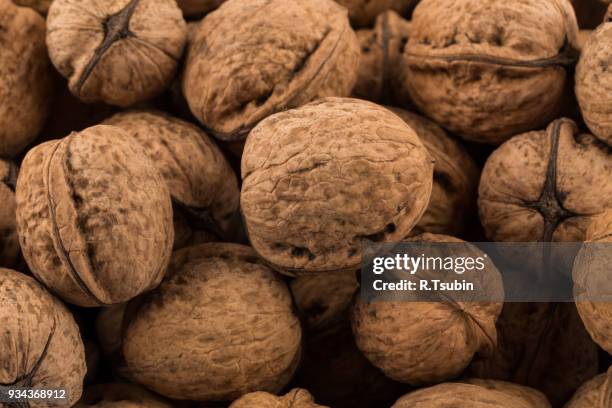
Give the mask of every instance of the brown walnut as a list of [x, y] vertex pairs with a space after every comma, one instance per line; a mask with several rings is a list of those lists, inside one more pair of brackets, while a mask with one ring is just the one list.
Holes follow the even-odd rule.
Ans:
[[109, 104], [125, 107], [158, 95], [171, 84], [186, 41], [186, 24], [174, 0], [109, 0], [102, 2], [90, 0], [55, 0], [50, 7], [47, 20], [47, 43], [51, 60], [60, 73], [69, 80], [69, 88], [74, 95], [86, 102], [102, 101]]
[[361, 244], [364, 239], [381, 242], [398, 240], [407, 235], [418, 221], [425, 210], [431, 194], [433, 167], [432, 160], [414, 130], [397, 116], [380, 106], [360, 100], [344, 98], [327, 98], [296, 109], [276, 114], [261, 122], [249, 135], [242, 158], [242, 179], [241, 205], [250, 240], [255, 250], [281, 272], [291, 274], [358, 269], [361, 258]]
[[55, 402], [31, 402], [26, 406], [34, 408], [72, 406], [81, 396], [83, 379], [86, 371], [84, 348], [78, 329], [73, 317], [63, 304], [48, 293], [33, 278], [12, 270], [0, 268], [0, 320], [2, 324], [2, 336], [0, 340], [0, 390], [5, 396], [5, 388], [35, 387], [42, 389], [66, 389], [67, 401]]
[[353, 25], [359, 27], [367, 26], [371, 25], [380, 14], [388, 10], [392, 10], [402, 15], [409, 11], [419, 0], [378, 0], [374, 1], [368, 0], [337, 0], [335, 1], [348, 9], [348, 11], [350, 20]]
[[566, 118], [551, 123], [546, 130], [530, 132], [513, 137], [497, 149], [487, 160], [480, 181], [478, 202], [481, 221], [488, 238], [498, 242], [567, 241], [584, 241], [586, 229], [593, 215], [600, 213], [612, 204], [612, 168], [609, 164], [612, 156], [609, 150], [589, 134], [580, 134], [575, 124]]
[[[235, 226], [239, 203], [239, 190], [235, 173], [219, 149], [204, 132], [190, 123], [157, 111], [131, 111], [117, 114], [104, 122], [122, 129], [136, 140], [152, 160], [167, 183], [173, 201], [175, 216], [175, 233], [183, 226], [199, 230], [207, 230], [221, 237], [230, 236]], [[193, 234], [175, 234], [175, 247], [179, 245]]]
[[209, 130], [214, 136], [223, 140], [243, 140], [252, 127], [266, 117], [277, 112], [300, 106], [314, 99], [330, 96], [348, 96], [356, 81], [359, 58], [359, 45], [355, 34], [349, 25], [346, 10], [329, 0], [229, 0], [198, 24], [194, 38], [190, 41], [183, 81], [183, 92], [192, 112]]
[[63, 139], [46, 142], [30, 150], [23, 161], [16, 190], [18, 232], [24, 257], [32, 271], [41, 282], [67, 301], [83, 306], [99, 306], [124, 302], [158, 285], [164, 275], [171, 253], [173, 237], [171, 200], [165, 183], [155, 167], [136, 142], [120, 129], [112, 126], [98, 125], [70, 135]]
[[220, 6], [225, 0], [176, 0], [178, 6], [186, 17], [189, 16], [198, 17], [210, 12]]
[[569, 402], [565, 406], [565, 408], [590, 408], [597, 407], [606, 408], [612, 405], [612, 396], [610, 392], [612, 385], [612, 368], [608, 368], [607, 372], [598, 375], [587, 382], [581, 387], [577, 391]]
[[152, 390], [171, 398], [205, 401], [232, 400], [246, 393], [256, 391], [278, 392], [287, 384], [296, 368], [300, 353], [301, 331], [298, 319], [293, 313], [291, 296], [287, 287], [270, 269], [263, 265], [251, 248], [235, 244], [204, 244], [177, 251], [169, 268], [169, 275], [160, 286], [142, 300], [134, 302], [135, 311], [126, 315], [123, 352], [131, 377]]
[[308, 390], [296, 388], [291, 390], [283, 396], [278, 396], [264, 392], [256, 392], [247, 394], [241, 397], [232, 403], [229, 408], [314, 408], [318, 407], [325, 408], [323, 405], [319, 405], [314, 402], [314, 399]]
[[110, 383], [95, 385], [84, 390], [83, 396], [79, 402], [73, 408], [86, 408], [90, 407], [101, 408], [171, 408], [172, 405], [164, 401], [159, 397], [143, 388], [127, 383]]
[[413, 15], [409, 38], [402, 61], [403, 84], [415, 105], [428, 116], [446, 128], [470, 140], [494, 144], [499, 144], [513, 135], [543, 126], [557, 115], [562, 106], [567, 76], [566, 68], [574, 64], [577, 45], [577, 23], [571, 4], [566, 0], [527, 0], [516, 2], [501, 0], [423, 0], [416, 7]]
[[16, 215], [15, 190], [18, 173], [17, 167], [13, 164], [0, 159], [0, 204], [0, 242], [0, 266], [13, 266], [17, 258], [19, 251], [19, 243], [16, 226]]
[[13, 2], [21, 6], [29, 7], [34, 9], [41, 14], [46, 15], [50, 6], [50, 5], [53, 0], [13, 0]]
[[47, 54], [45, 43], [45, 20], [36, 12], [28, 8], [15, 6], [11, 0], [0, 0], [0, 71], [0, 157], [9, 158], [17, 155], [36, 138], [43, 125], [48, 113], [55, 78]]

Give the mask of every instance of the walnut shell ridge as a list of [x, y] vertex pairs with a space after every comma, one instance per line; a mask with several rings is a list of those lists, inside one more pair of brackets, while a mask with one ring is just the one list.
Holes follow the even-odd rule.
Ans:
[[80, 99], [88, 103], [102, 101], [109, 104], [124, 107], [155, 97], [169, 87], [176, 72], [179, 59], [182, 55], [187, 35], [187, 29], [181, 11], [173, 0], [53, 0], [47, 18], [47, 43], [51, 60], [57, 69], [69, 82], [70, 91]]
[[67, 402], [71, 406], [81, 397], [82, 385], [86, 370], [84, 348], [78, 328], [72, 315], [64, 305], [52, 296], [37, 282], [31, 277], [12, 270], [0, 268], [0, 318], [3, 334], [0, 341], [0, 385], [11, 387], [34, 387], [44, 389], [63, 389], [67, 391], [67, 400], [56, 403], [32, 401], [29, 406], [33, 408], [46, 407], [65, 407]]
[[0, 115], [0, 157], [9, 158], [16, 156], [37, 137], [47, 117], [53, 91], [55, 78], [47, 53], [45, 42], [45, 21], [37, 12], [31, 9], [17, 6], [10, 0], [0, 0], [0, 45]]
[[278, 392], [287, 384], [296, 369], [300, 354], [301, 342], [301, 326], [293, 311], [291, 295], [284, 282], [259, 260], [251, 248], [235, 244], [203, 244], [178, 250], [169, 269], [169, 275], [159, 287], [140, 301], [134, 301], [135, 311], [127, 314], [123, 342], [123, 353], [131, 376], [146, 387], [170, 398], [204, 401], [233, 400], [248, 392], [259, 391]]
[[198, 25], [189, 45], [183, 80], [183, 92], [193, 115], [216, 137], [225, 141], [242, 140], [259, 121], [277, 112], [300, 106], [312, 100], [328, 96], [348, 96], [355, 84], [360, 54], [357, 38], [349, 24], [346, 11], [331, 0], [229, 0], [209, 15]]
[[566, 68], [573, 65], [576, 57], [578, 27], [572, 5], [566, 0], [523, 0], [510, 2], [503, 0], [423, 0], [416, 7], [413, 14], [410, 35], [402, 60], [403, 86], [416, 106], [424, 113], [444, 127], [469, 140], [497, 145], [513, 135], [542, 127], [556, 116], [562, 107], [568, 76]]
[[586, 230], [593, 216], [604, 211], [612, 201], [612, 168], [609, 164], [612, 156], [609, 150], [590, 134], [580, 134], [573, 121], [566, 119], [560, 119], [551, 123], [546, 130], [525, 133], [514, 137], [495, 150], [487, 160], [481, 176], [478, 203], [481, 222], [489, 239], [500, 242], [528, 242], [535, 241], [580, 242], [585, 240]]
[[612, 403], [612, 395], [609, 393], [612, 386], [612, 368], [608, 368], [607, 372], [600, 374], [588, 381], [580, 387], [569, 402], [565, 406], [565, 408], [577, 408], [606, 407], [610, 406]]
[[256, 392], [247, 394], [241, 397], [232, 403], [229, 408], [315, 408], [317, 407], [326, 408], [325, 406], [316, 404], [312, 395], [307, 390], [296, 388], [291, 390], [286, 394], [280, 397], [266, 392]]
[[391, 10], [402, 15], [410, 10], [419, 0], [379, 0], [375, 1], [365, 0], [336, 0], [336, 2], [348, 9], [349, 17], [351, 22], [354, 26], [361, 27], [371, 25], [380, 14], [388, 10]]
[[163, 277], [170, 257], [173, 239], [172, 214], [170, 195], [160, 174], [138, 144], [120, 129], [112, 126], [98, 125], [58, 140], [46, 142], [30, 150], [23, 161], [16, 190], [18, 232], [23, 255], [33, 273], [42, 283], [67, 301], [82, 306], [100, 306], [123, 302], [157, 286]]
[[0, 204], [0, 235], [0, 267], [6, 267], [13, 266], [19, 254], [19, 242], [17, 234], [16, 217], [16, 213], [15, 190], [18, 173], [17, 167], [11, 163], [0, 159]]
[[357, 270], [361, 259], [361, 244], [363, 239], [384, 242], [397, 240], [407, 235], [423, 214], [431, 194], [433, 174], [433, 162], [414, 130], [398, 117], [384, 108], [369, 102], [345, 98], [325, 98], [296, 109], [276, 114], [262, 121], [249, 135], [242, 158], [242, 177], [241, 206], [251, 244], [260, 255], [281, 272], [288, 274], [345, 270]]
[[86, 388], [80, 401], [73, 408], [85, 408], [89, 407], [102, 408], [172, 408], [172, 405], [164, 401], [159, 397], [143, 388], [133, 384], [127, 383], [110, 383], [106, 384], [99, 384]]

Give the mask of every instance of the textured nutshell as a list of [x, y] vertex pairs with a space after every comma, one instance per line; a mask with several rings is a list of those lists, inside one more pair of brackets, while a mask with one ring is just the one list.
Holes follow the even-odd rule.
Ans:
[[445, 408], [449, 407], [458, 408], [551, 408], [550, 404], [540, 392], [530, 388], [506, 382], [498, 381], [471, 380], [467, 383], [444, 383], [410, 393], [399, 399], [391, 408]]
[[23, 255], [33, 273], [42, 283], [67, 301], [82, 306], [100, 306], [124, 302], [158, 285], [164, 275], [171, 253], [173, 237], [171, 200], [164, 180], [138, 144], [120, 129], [112, 126], [98, 125], [62, 139], [43, 143], [30, 150], [23, 161], [17, 184], [16, 194], [18, 231]]
[[608, 21], [599, 26], [589, 37], [584, 46], [581, 55], [576, 71], [576, 94], [582, 114], [587, 125], [594, 135], [607, 144], [612, 146], [612, 70], [609, 66], [612, 66], [612, 6], [611, 4]]
[[0, 71], [0, 157], [10, 158], [18, 154], [37, 137], [47, 116], [55, 78], [47, 54], [45, 43], [45, 21], [38, 13], [31, 9], [17, 6], [10, 0], [0, 0]]
[[578, 387], [597, 373], [598, 363], [598, 353], [596, 344], [592, 341], [572, 303], [505, 303], [501, 314], [497, 322], [498, 343], [491, 356], [474, 361], [469, 368], [470, 376], [507, 381], [532, 387], [544, 393], [554, 406], [562, 406], [571, 396]]
[[379, 0], [375, 1], [367, 0], [336, 0], [336, 2], [348, 9], [349, 17], [351, 22], [354, 26], [361, 27], [371, 25], [380, 14], [388, 10], [392, 10], [400, 14], [403, 14], [409, 11], [419, 0]]
[[404, 19], [393, 11], [388, 11], [379, 15], [376, 19], [376, 26], [372, 29], [357, 30], [357, 36], [361, 46], [361, 58], [356, 85], [353, 89], [353, 95], [358, 98], [384, 103], [395, 103], [403, 106], [406, 98], [398, 94], [401, 87], [397, 80], [400, 76], [399, 72], [401, 57], [409, 36], [410, 22]]
[[316, 404], [312, 395], [307, 390], [296, 388], [291, 390], [286, 394], [282, 396], [278, 396], [264, 392], [256, 392], [247, 394], [234, 401], [230, 406], [230, 408], [312, 408], [320, 407], [324, 408], [324, 406]]
[[32, 8], [44, 15], [46, 15], [50, 6], [50, 5], [53, 0], [14, 0], [12, 1], [18, 5]]
[[612, 404], [612, 395], [609, 393], [612, 386], [612, 369], [608, 368], [607, 372], [596, 376], [581, 386], [571, 399], [565, 406], [565, 408], [577, 408], [608, 407]]
[[50, 8], [47, 19], [47, 43], [51, 60], [59, 72], [68, 79], [70, 91], [80, 99], [88, 103], [102, 101], [109, 104], [125, 107], [158, 95], [171, 84], [186, 41], [187, 30], [181, 11], [173, 0], [54, 0]]
[[[182, 227], [208, 230], [222, 237], [229, 235], [235, 227], [239, 203], [239, 190], [235, 173], [219, 149], [208, 137], [205, 133], [195, 126], [187, 122], [158, 111], [129, 111], [117, 114], [104, 122], [122, 129], [136, 140], [155, 164], [167, 184], [173, 201], [175, 212], [175, 231]], [[185, 233], [174, 235], [185, 242]]]
[[551, 123], [546, 130], [530, 132], [513, 137], [493, 152], [485, 164], [480, 181], [478, 202], [481, 222], [489, 239], [500, 242], [523, 242], [540, 241], [577, 242], [584, 241], [586, 230], [593, 215], [603, 212], [612, 203], [612, 167], [609, 162], [612, 156], [609, 150], [589, 134], [580, 134], [575, 124], [566, 118]]
[[344, 98], [325, 98], [302, 107], [273, 115], [260, 123], [249, 135], [242, 158], [242, 179], [241, 205], [251, 244], [260, 255], [282, 272], [290, 274], [358, 269], [361, 258], [361, 245], [363, 238], [378, 242], [394, 241], [406, 236], [423, 214], [430, 199], [433, 175], [433, 162], [414, 130], [397, 116], [380, 106], [360, 100]]
[[510, 2], [503, 0], [422, 0], [414, 10], [409, 39], [403, 55], [400, 80], [416, 106], [428, 116], [446, 128], [470, 140], [498, 145], [513, 135], [543, 126], [556, 116], [562, 105], [567, 76], [566, 67], [574, 63], [578, 27], [572, 7], [568, 0], [523, 0]]
[[107, 384], [101, 384], [90, 387], [85, 390], [81, 399], [73, 408], [85, 408], [89, 407], [102, 408], [171, 408], [171, 405], [145, 389], [129, 383], [109, 383]]
[[[72, 316], [62, 303], [49, 294], [40, 284], [30, 277], [12, 270], [0, 268], [0, 320], [2, 324], [2, 336], [0, 340], [0, 387], [34, 387], [44, 389], [63, 389], [67, 391], [68, 405], [72, 405], [80, 398], [82, 391], [82, 384], [86, 371], [84, 348], [77, 326]], [[60, 403], [32, 402], [27, 406], [34, 408], [66, 406], [66, 400]]]
[[243, 140], [252, 127], [266, 117], [277, 112], [300, 106], [312, 100], [328, 96], [348, 96], [355, 84], [359, 62], [359, 43], [349, 24], [346, 11], [331, 0], [229, 0], [200, 23], [189, 45], [183, 80], [183, 92], [192, 112], [213, 135], [223, 140]]
[[432, 193], [427, 209], [411, 233], [414, 235], [426, 232], [456, 236], [465, 233], [476, 212], [476, 202], [479, 174], [479, 169], [474, 161], [462, 146], [434, 122], [422, 116], [399, 109], [392, 110], [407, 123], [417, 134], [435, 162]]
[[[502, 302], [467, 302], [454, 299], [451, 291], [438, 301], [392, 301], [368, 302], [357, 296], [352, 311], [352, 327], [357, 346], [372, 363], [392, 379], [414, 385], [438, 382], [453, 378], [460, 375], [477, 353], [489, 353], [496, 347], [497, 337], [495, 323], [502, 309]], [[486, 271], [476, 285], [497, 298], [503, 291], [501, 275], [491, 262], [486, 262]], [[424, 234], [408, 240], [412, 242], [435, 242], [459, 243], [464, 241], [442, 235]], [[483, 256], [479, 250], [474, 247], [470, 249], [469, 256]], [[462, 256], [468, 256], [462, 250]]]
[[225, 0], [177, 0], [176, 2], [178, 6], [186, 17], [189, 16], [198, 17], [210, 12], [220, 6]]
[[168, 277], [159, 288], [147, 295], [126, 318], [123, 346], [123, 353], [132, 377], [150, 389], [171, 398], [205, 401], [232, 400], [246, 393], [256, 391], [278, 392], [288, 383], [299, 361], [301, 337], [300, 324], [292, 309], [292, 300], [288, 288], [269, 268], [263, 265], [251, 248], [235, 244], [203, 244], [177, 251], [170, 266]]
[[12, 266], [16, 261], [19, 251], [19, 243], [16, 226], [16, 215], [15, 190], [18, 173], [17, 167], [11, 163], [0, 159], [0, 204], [0, 235], [0, 266]]

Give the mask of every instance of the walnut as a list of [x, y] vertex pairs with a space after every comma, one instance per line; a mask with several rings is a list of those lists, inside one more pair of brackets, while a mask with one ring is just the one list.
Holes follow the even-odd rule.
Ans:
[[612, 168], [609, 164], [611, 156], [609, 150], [589, 134], [579, 134], [576, 124], [567, 119], [559, 119], [550, 124], [546, 130], [530, 132], [513, 137], [493, 152], [485, 164], [480, 182], [478, 202], [481, 220], [488, 238], [500, 242], [561, 241], [584, 241], [585, 232], [592, 215], [599, 213], [609, 206], [612, 199]]
[[32, 8], [44, 15], [46, 15], [48, 11], [50, 5], [53, 0], [14, 0], [12, 1], [18, 5]]
[[568, 77], [566, 68], [574, 63], [577, 46], [577, 23], [571, 4], [566, 0], [527, 0], [519, 2], [510, 2], [503, 0], [422, 0], [414, 10], [409, 39], [402, 59], [403, 84], [415, 105], [428, 116], [446, 128], [470, 140], [498, 145], [513, 135], [543, 126], [556, 116], [562, 106], [565, 87]]
[[129, 383], [109, 383], [107, 384], [101, 384], [90, 387], [85, 390], [81, 399], [74, 408], [85, 408], [89, 407], [104, 408], [171, 408], [171, 405], [145, 389]]
[[124, 302], [158, 285], [164, 275], [171, 253], [173, 237], [171, 200], [166, 186], [161, 176], [137, 143], [120, 129], [112, 126], [98, 125], [62, 139], [43, 143], [30, 150], [23, 161], [16, 191], [18, 233], [23, 254], [31, 270], [40, 281], [67, 301], [83, 306], [99, 306]]
[[265, 392], [257, 392], [246, 394], [232, 403], [229, 408], [310, 408], [323, 407], [325, 406], [316, 404], [312, 396], [307, 390], [296, 388], [289, 391], [288, 393], [281, 397]]
[[220, 6], [225, 0], [176, 0], [177, 4], [182, 11], [185, 16], [189, 16], [198, 17], [210, 12]]
[[4, 44], [0, 48], [0, 157], [10, 158], [17, 155], [38, 136], [47, 116], [55, 80], [47, 54], [45, 43], [45, 20], [33, 10], [14, 5], [11, 0], [0, 0], [0, 44]]
[[69, 88], [74, 95], [86, 102], [102, 101], [109, 104], [125, 107], [158, 95], [171, 84], [186, 41], [186, 24], [174, 0], [113, 0], [101, 2], [90, 0], [55, 0], [50, 7], [47, 20], [47, 43], [51, 60], [60, 73], [69, 80]]
[[376, 241], [394, 241], [407, 235], [425, 210], [431, 194], [433, 162], [414, 130], [398, 117], [380, 106], [360, 100], [343, 98], [327, 98], [296, 109], [274, 115], [261, 122], [249, 135], [242, 158], [242, 179], [241, 205], [251, 243], [257, 252], [280, 271], [287, 274], [358, 269], [361, 258], [361, 243], [364, 238]]
[[610, 16], [606, 22], [598, 27], [588, 38], [583, 48], [576, 72], [576, 93], [582, 114], [587, 125], [594, 135], [607, 144], [612, 146], [612, 95], [612, 69], [608, 68], [612, 61], [612, 4], [608, 10]]
[[406, 14], [419, 0], [379, 0], [375, 1], [367, 0], [336, 0], [336, 2], [347, 8], [349, 13], [349, 17], [353, 25], [359, 27], [368, 26], [372, 24], [378, 15], [388, 10], [392, 10], [400, 14]]
[[587, 382], [581, 387], [577, 391], [569, 402], [565, 406], [565, 408], [578, 408], [607, 407], [610, 403], [610, 388], [612, 385], [612, 368], [608, 368], [607, 372], [596, 376]]
[[[453, 299], [450, 291], [447, 297], [441, 297], [439, 301], [378, 301], [368, 302], [357, 296], [352, 312], [352, 326], [357, 346], [374, 365], [382, 370], [388, 377], [401, 382], [416, 385], [438, 382], [458, 376], [468, 365], [476, 353], [490, 353], [496, 346], [497, 336], [495, 323], [502, 309], [502, 301], [478, 302], [467, 302]], [[486, 262], [487, 272], [478, 286], [495, 297], [503, 292], [501, 276], [492, 263]], [[443, 235], [425, 234], [406, 240], [410, 242], [437, 242], [458, 243], [463, 241]], [[482, 256], [480, 251], [475, 247], [469, 247], [470, 256]]]
[[301, 331], [299, 322], [292, 310], [292, 300], [288, 288], [270, 269], [263, 265], [251, 248], [235, 244], [216, 244], [212, 243], [187, 248], [177, 252], [169, 268], [169, 275], [160, 287], [140, 301], [135, 301], [136, 311], [127, 314], [123, 342], [123, 353], [130, 372], [134, 379], [154, 391], [171, 398], [205, 401], [232, 400], [246, 393], [254, 391], [278, 392], [287, 384], [297, 366], [300, 353]]
[[69, 311], [57, 300], [42, 288], [40, 284], [30, 277], [12, 270], [0, 268], [0, 320], [2, 324], [2, 337], [0, 337], [0, 360], [2, 364], [0, 371], [0, 387], [34, 387], [44, 389], [63, 389], [67, 391], [67, 401], [55, 403], [30, 402], [29, 406], [34, 408], [43, 407], [57, 407], [72, 406], [81, 396], [83, 379], [86, 372], [84, 349], [77, 325]]
[[447, 407], [460, 408], [550, 408], [550, 404], [542, 394], [530, 388], [500, 381], [472, 380], [468, 383], [445, 383], [412, 392], [399, 399], [391, 408], [443, 408]]
[[183, 81], [183, 92], [192, 112], [214, 136], [226, 141], [244, 139], [252, 127], [271, 114], [302, 105], [316, 98], [349, 95], [356, 81], [359, 56], [359, 46], [356, 36], [349, 25], [346, 10], [329, 0], [229, 0], [198, 24], [194, 38], [190, 41]]
[[[202, 130], [189, 123], [158, 111], [132, 111], [117, 114], [104, 122], [122, 129], [136, 140], [152, 160], [167, 183], [173, 201], [175, 212], [175, 229], [187, 226], [195, 229], [208, 230], [221, 237], [230, 236], [236, 226], [239, 203], [239, 194], [238, 183], [233, 170], [219, 149]], [[176, 238], [181, 236], [175, 233]]]
[[0, 201], [3, 205], [0, 205], [0, 266], [13, 266], [16, 261], [19, 251], [19, 244], [16, 227], [16, 219], [15, 188], [17, 179], [18, 171], [17, 167], [13, 164], [0, 159]]

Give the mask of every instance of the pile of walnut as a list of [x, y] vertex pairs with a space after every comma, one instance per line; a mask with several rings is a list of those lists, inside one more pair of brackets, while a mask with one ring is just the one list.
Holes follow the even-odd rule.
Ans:
[[[563, 241], [612, 243], [612, 7], [597, 0], [0, 0], [0, 393], [15, 386], [66, 390], [66, 398], [0, 406], [151, 408], [178, 407], [287, 408], [327, 407], [490, 408], [612, 407], [612, 304], [587, 301], [559, 304], [441, 302], [367, 302], [358, 295], [362, 242]], [[584, 252], [575, 265], [573, 279], [589, 291], [610, 278], [612, 259], [600, 259], [587, 274]], [[491, 266], [497, 286], [502, 276]]]

